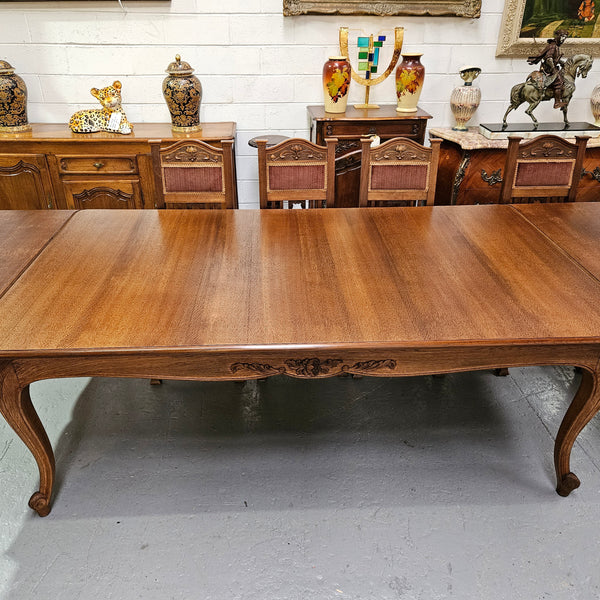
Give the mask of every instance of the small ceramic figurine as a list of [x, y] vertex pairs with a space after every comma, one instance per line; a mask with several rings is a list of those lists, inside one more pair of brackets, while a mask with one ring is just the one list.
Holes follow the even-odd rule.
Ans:
[[69, 122], [69, 126], [73, 132], [80, 133], [89, 133], [101, 131], [106, 131], [124, 134], [128, 134], [132, 132], [133, 126], [128, 120], [121, 106], [121, 89], [122, 85], [120, 81], [116, 81], [111, 85], [101, 89], [93, 88], [90, 91], [93, 96], [99, 100], [103, 108], [101, 109], [88, 109], [75, 112]]

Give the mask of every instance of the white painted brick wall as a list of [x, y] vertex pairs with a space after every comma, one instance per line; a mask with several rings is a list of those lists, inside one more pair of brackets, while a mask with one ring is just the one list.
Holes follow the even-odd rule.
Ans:
[[[169, 122], [169, 114], [161, 92], [165, 69], [178, 53], [194, 67], [203, 87], [202, 121], [237, 121], [237, 169], [241, 207], [258, 207], [256, 152], [246, 144], [250, 138], [267, 132], [308, 137], [307, 104], [321, 104], [321, 68], [327, 56], [337, 54], [338, 28], [343, 25], [368, 34], [405, 26], [404, 51], [422, 52], [427, 75], [419, 106], [433, 115], [430, 126], [450, 126], [453, 120], [448, 101], [452, 88], [461, 83], [456, 71], [464, 64], [476, 64], [484, 70], [478, 80], [484, 100], [472, 121], [498, 122], [507, 107], [510, 87], [523, 80], [530, 68], [524, 60], [494, 57], [504, 0], [484, 0], [481, 19], [464, 19], [456, 17], [399, 17], [393, 18], [320, 16], [282, 17], [282, 0], [172, 0], [168, 2], [134, 2], [123, 0], [124, 11], [117, 1], [0, 2], [0, 58], [9, 61], [26, 81], [29, 92], [29, 117], [31, 122], [66, 122], [75, 110], [97, 106], [88, 89], [103, 86], [117, 79], [122, 80], [124, 106], [131, 122]], [[596, 67], [586, 80], [578, 80], [578, 89], [570, 111], [571, 120], [591, 120], [589, 97], [598, 80]], [[395, 102], [393, 75], [370, 93], [373, 101], [381, 103]], [[556, 113], [547, 102], [535, 111], [539, 119], [556, 120]], [[349, 102], [361, 102], [364, 97], [364, 87], [352, 83]]]

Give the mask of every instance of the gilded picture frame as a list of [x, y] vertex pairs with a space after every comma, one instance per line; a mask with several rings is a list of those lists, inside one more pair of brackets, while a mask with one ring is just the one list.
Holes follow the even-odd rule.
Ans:
[[[547, 40], [552, 37], [554, 29], [563, 28], [569, 32], [569, 36], [562, 46], [564, 54], [568, 56], [583, 53], [593, 56], [600, 56], [600, 38], [592, 37], [598, 14], [594, 9], [594, 3], [600, 5], [600, 0], [579, 0], [574, 3], [567, 0], [505, 0], [504, 8], [496, 52], [496, 57], [526, 57], [537, 54], [545, 47]], [[586, 5], [591, 6], [589, 14], [586, 18], [584, 10]]]
[[283, 16], [294, 16], [312, 14], [393, 16], [397, 15], [434, 16], [457, 16], [469, 18], [479, 18], [481, 11], [481, 0], [378, 0], [374, 1], [358, 0], [283, 0]]

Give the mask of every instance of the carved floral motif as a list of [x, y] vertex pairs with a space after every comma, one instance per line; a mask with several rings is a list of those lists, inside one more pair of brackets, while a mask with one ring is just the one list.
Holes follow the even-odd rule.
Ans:
[[520, 153], [520, 158], [532, 158], [542, 156], [546, 158], [554, 157], [567, 158], [574, 156], [574, 152], [556, 146], [550, 142], [546, 142], [536, 147], [530, 148]]
[[169, 153], [164, 156], [164, 161], [171, 163], [177, 162], [179, 163], [202, 162], [221, 163], [221, 155], [211, 153], [205, 150], [192, 145], [183, 147], [179, 148]]
[[317, 160], [326, 160], [326, 152], [316, 151], [300, 144], [294, 144], [285, 149], [276, 152], [270, 153], [269, 160], [275, 161], [277, 160], [294, 161]]
[[269, 364], [261, 363], [235, 362], [231, 365], [230, 369], [233, 373], [244, 372], [244, 371], [264, 376], [283, 374], [304, 378], [313, 378], [336, 375], [348, 372], [359, 372], [363, 373], [374, 372], [381, 370], [395, 370], [397, 362], [392, 359], [375, 360], [356, 362], [350, 365], [344, 363], [343, 359], [328, 359], [322, 360], [315, 357], [299, 359], [289, 359], [283, 362], [285, 366], [277, 367]]
[[378, 154], [374, 152], [371, 153], [371, 161], [392, 160], [403, 160], [408, 161], [412, 160], [419, 161], [428, 161], [428, 156], [426, 152], [418, 151], [404, 144], [399, 144], [391, 148], [389, 148]]

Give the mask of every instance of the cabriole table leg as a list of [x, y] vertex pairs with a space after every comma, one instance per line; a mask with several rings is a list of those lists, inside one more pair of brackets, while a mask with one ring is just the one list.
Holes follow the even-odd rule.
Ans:
[[592, 371], [582, 368], [582, 380], [579, 388], [563, 419], [556, 437], [554, 455], [557, 483], [557, 493], [562, 496], [567, 496], [581, 484], [578, 477], [570, 471], [570, 453], [576, 439], [579, 434], [600, 408], [600, 391], [598, 387], [598, 376], [597, 371]]
[[47, 516], [50, 511], [50, 502], [55, 472], [55, 461], [53, 451], [45, 430], [32, 404], [29, 391], [29, 385], [21, 385], [13, 365], [9, 362], [0, 363], [0, 412], [6, 420], [32, 453], [37, 463], [40, 476], [40, 483], [39, 490], [32, 495], [28, 505], [41, 516]]

